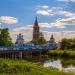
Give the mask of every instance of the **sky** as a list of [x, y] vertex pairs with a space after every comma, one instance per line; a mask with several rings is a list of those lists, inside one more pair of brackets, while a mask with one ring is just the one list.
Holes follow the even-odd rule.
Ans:
[[75, 5], [75, 0], [0, 0], [0, 28], [7, 28], [5, 27], [9, 28], [9, 31], [13, 42], [15, 42], [16, 38], [19, 33], [23, 34], [25, 41], [29, 41], [33, 39], [32, 38], [33, 26], [35, 21], [35, 17], [39, 18], [38, 19], [38, 22], [40, 27], [40, 31], [43, 32], [44, 36], [47, 39], [45, 40], [49, 40], [51, 36], [51, 34], [53, 34], [56, 40], [56, 41], [60, 41], [61, 39], [66, 37], [67, 38], [74, 38], [75, 36], [75, 7], [74, 9]]

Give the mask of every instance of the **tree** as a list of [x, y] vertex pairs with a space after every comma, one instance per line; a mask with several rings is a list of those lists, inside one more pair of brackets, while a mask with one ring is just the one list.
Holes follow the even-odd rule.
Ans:
[[67, 39], [65, 38], [64, 39], [63, 38], [61, 42], [60, 46], [61, 44], [61, 49], [65, 50], [63, 49], [65, 49], [69, 50], [67, 49], [70, 49], [71, 45], [71, 39]]
[[43, 33], [41, 31], [38, 39], [37, 38], [38, 44], [45, 44], [47, 42], [45, 38], [44, 37]]
[[4, 46], [12, 46], [13, 44], [11, 40], [12, 40], [9, 34], [9, 32], [8, 28], [4, 28], [6, 29], [1, 29], [1, 33], [3, 41], [2, 44]]
[[71, 49], [75, 49], [75, 38], [73, 39], [67, 39], [65, 38], [61, 40], [61, 49], [67, 49], [67, 50]]

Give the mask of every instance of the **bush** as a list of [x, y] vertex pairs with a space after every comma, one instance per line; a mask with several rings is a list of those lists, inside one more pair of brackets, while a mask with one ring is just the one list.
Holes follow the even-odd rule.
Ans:
[[64, 73], [62, 72], [62, 73], [60, 72], [58, 70], [51, 67], [47, 68], [45, 68], [40, 65], [34, 64], [31, 62], [30, 62], [23, 60], [16, 60], [4, 59], [0, 59], [1, 63], [0, 61], [0, 75], [62, 75], [62, 74], [63, 73], [63, 74], [64, 75], [74, 75], [72, 74], [66, 73], [68, 74]]

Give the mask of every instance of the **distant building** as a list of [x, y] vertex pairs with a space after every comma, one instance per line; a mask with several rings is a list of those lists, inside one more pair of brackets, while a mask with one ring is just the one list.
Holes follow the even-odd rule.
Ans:
[[19, 46], [20, 44], [21, 46], [24, 45], [24, 41], [23, 36], [24, 35], [21, 34], [17, 35], [17, 38], [15, 44]]

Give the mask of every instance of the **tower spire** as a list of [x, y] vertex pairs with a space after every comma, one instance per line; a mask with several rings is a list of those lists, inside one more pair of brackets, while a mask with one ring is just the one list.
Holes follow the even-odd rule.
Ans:
[[53, 34], [52, 34], [50, 39], [50, 43], [54, 43], [55, 41]]
[[50, 39], [54, 39], [54, 38], [53, 34], [52, 34]]
[[37, 19], [37, 18], [36, 16], [33, 28], [33, 43], [36, 44], [38, 43], [37, 40], [39, 37], [39, 31], [40, 33], [39, 28], [39, 27]]
[[37, 16], [36, 18], [36, 23], [37, 21]]
[[38, 25], [38, 21], [36, 16], [35, 19], [35, 23], [33, 24]]

